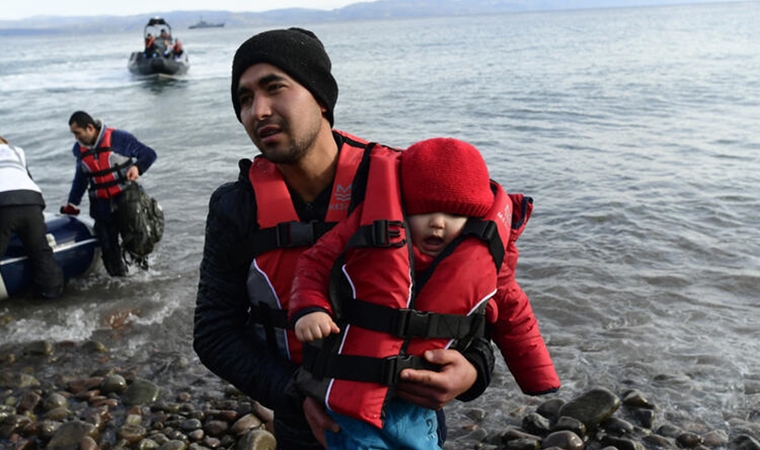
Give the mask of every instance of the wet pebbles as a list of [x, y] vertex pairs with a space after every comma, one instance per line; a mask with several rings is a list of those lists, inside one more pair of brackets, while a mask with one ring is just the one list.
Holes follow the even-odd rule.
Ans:
[[[179, 356], [156, 353], [121, 360], [98, 342], [53, 344], [45, 341], [10, 347], [0, 347], [0, 448], [14, 449], [87, 450], [95, 449], [184, 450], [220, 449], [251, 450], [275, 449], [276, 443], [265, 424], [272, 418], [270, 411], [209, 373], [197, 363]], [[553, 398], [526, 409], [519, 424], [505, 424], [502, 429], [486, 429], [480, 425], [489, 413], [485, 410], [462, 405], [457, 423], [450, 423], [446, 449], [498, 449], [521, 450], [563, 449], [571, 450], [596, 449], [640, 450], [649, 449], [707, 449], [760, 450], [760, 422], [733, 420], [725, 430], [687, 430], [665, 423], [662, 412], [644, 393], [637, 390], [615, 393], [603, 387], [595, 387], [585, 392], [569, 394], [567, 399]]]

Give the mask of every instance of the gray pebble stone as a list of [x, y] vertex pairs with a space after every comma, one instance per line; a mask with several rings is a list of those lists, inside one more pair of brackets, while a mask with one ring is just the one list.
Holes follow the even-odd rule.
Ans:
[[649, 401], [643, 393], [638, 390], [634, 389], [625, 393], [622, 400], [622, 404], [628, 406], [633, 407], [650, 409], [654, 409], [654, 405]]
[[117, 374], [112, 374], [104, 377], [103, 382], [101, 386], [101, 391], [105, 394], [113, 393], [120, 394], [126, 391], [127, 387], [128, 387], [126, 379], [122, 376]]
[[189, 419], [185, 420], [180, 423], [179, 428], [184, 431], [190, 431], [197, 430], [202, 428], [202, 424], [200, 420], [193, 418], [194, 419]]
[[476, 422], [481, 422], [485, 418], [487, 414], [485, 410], [481, 408], [469, 408], [464, 411], [464, 415], [470, 419]]
[[557, 398], [546, 401], [542, 403], [537, 407], [536, 412], [552, 421], [556, 421], [559, 417], [559, 410], [566, 402], [565, 400]]
[[96, 439], [99, 435], [98, 431], [93, 425], [78, 421], [70, 421], [62, 424], [58, 429], [46, 447], [47, 450], [69, 450], [72, 448], [77, 448], [85, 437], [89, 437]]
[[45, 411], [49, 411], [53, 409], [63, 407], [67, 407], [68, 401], [66, 397], [59, 393], [52, 393], [46, 397], [43, 403], [43, 408]]
[[245, 415], [236, 421], [231, 428], [231, 431], [235, 434], [239, 436], [245, 435], [247, 433], [252, 430], [262, 427], [262, 423], [260, 419], [255, 415], [251, 413]]
[[683, 447], [689, 448], [693, 448], [703, 444], [703, 438], [697, 434], [689, 432], [685, 432], [676, 437], [676, 442]]
[[227, 432], [230, 426], [227, 421], [219, 420], [210, 420], [205, 424], [203, 428], [206, 433], [211, 436], [220, 436]]
[[54, 352], [54, 347], [52, 342], [46, 340], [29, 343], [24, 349], [24, 352], [28, 354], [42, 356], [51, 356]]
[[610, 434], [618, 436], [628, 435], [632, 434], [634, 430], [634, 426], [630, 423], [622, 419], [615, 417], [611, 417], [602, 422], [600, 427]]
[[511, 440], [507, 442], [505, 448], [508, 450], [541, 450], [541, 444], [540, 440], [526, 439], [522, 438], [520, 439]]
[[721, 430], [716, 430], [707, 433], [703, 435], [704, 445], [712, 448], [725, 446], [729, 441], [729, 436], [725, 431]]
[[570, 431], [583, 438], [586, 436], [586, 428], [584, 423], [577, 419], [571, 417], [565, 416], [561, 416], [557, 421], [552, 430], [553, 431], [561, 431], [563, 430]]
[[136, 444], [147, 436], [147, 430], [143, 427], [139, 425], [126, 423], [120, 427], [117, 432], [117, 438], [125, 440], [132, 445]]
[[643, 436], [642, 440], [647, 446], [649, 448], [654, 447], [668, 450], [669, 449], [676, 449], [679, 447], [675, 444], [675, 439], [659, 435], [654, 434], [652, 435]]
[[181, 440], [171, 440], [159, 446], [159, 450], [186, 450], [188, 445], [183, 441]]
[[542, 448], [558, 447], [567, 450], [583, 450], [585, 446], [584, 441], [576, 434], [570, 431], [557, 431], [548, 435], [542, 442]]
[[135, 450], [155, 450], [159, 448], [159, 444], [155, 441], [149, 438], [147, 438], [142, 440], [135, 446]]
[[65, 407], [57, 407], [47, 411], [43, 416], [46, 420], [62, 421], [70, 416], [71, 412]]
[[544, 436], [548, 434], [551, 430], [551, 425], [549, 419], [546, 418], [537, 413], [530, 413], [523, 417], [522, 424], [522, 428], [529, 433], [535, 435]]
[[567, 416], [575, 418], [584, 423], [588, 429], [592, 429], [609, 417], [620, 407], [620, 399], [613, 393], [605, 388], [593, 388], [562, 405], [559, 411], [559, 416]]
[[610, 436], [606, 436], [602, 438], [601, 442], [603, 445], [615, 447], [619, 450], [645, 450], [645, 447], [639, 442], [626, 438], [622, 438]]
[[156, 384], [144, 379], [137, 379], [130, 384], [122, 396], [122, 400], [125, 405], [143, 405], [153, 403], [157, 400], [160, 392], [159, 388]]
[[254, 430], [247, 434], [238, 444], [236, 448], [238, 450], [276, 450], [276, 439], [272, 434], [265, 430]]

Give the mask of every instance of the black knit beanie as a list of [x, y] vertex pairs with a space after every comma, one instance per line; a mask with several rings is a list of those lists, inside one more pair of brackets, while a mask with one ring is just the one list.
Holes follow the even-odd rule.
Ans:
[[311, 92], [314, 97], [327, 109], [326, 115], [332, 127], [334, 122], [333, 112], [338, 96], [338, 88], [337, 83], [331, 74], [331, 62], [321, 42], [312, 31], [299, 28], [290, 28], [262, 32], [250, 38], [239, 47], [233, 59], [231, 89], [232, 101], [236, 116], [240, 122], [240, 106], [237, 93], [240, 76], [251, 66], [258, 63], [269, 63], [281, 69]]

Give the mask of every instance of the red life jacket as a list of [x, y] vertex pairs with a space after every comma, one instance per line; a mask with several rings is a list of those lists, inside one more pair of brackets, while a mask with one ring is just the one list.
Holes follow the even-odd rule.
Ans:
[[80, 154], [80, 161], [89, 180], [89, 192], [91, 197], [99, 199], [109, 199], [118, 196], [123, 190], [127, 183], [126, 172], [133, 164], [132, 159], [116, 153], [111, 148], [111, 135], [114, 128], [106, 128], [101, 138], [95, 147], [91, 148], [85, 147], [79, 144]]
[[341, 273], [348, 287], [337, 287], [338, 280], [333, 276], [330, 287], [333, 312], [341, 329], [340, 333], [305, 348], [303, 367], [310, 375], [300, 375], [299, 385], [311, 376], [313, 380], [306, 381], [306, 390], [322, 398], [329, 409], [365, 421], [382, 429], [382, 409], [403, 368], [429, 368], [420, 356], [427, 349], [447, 348], [458, 340], [464, 346], [483, 332], [485, 305], [497, 291], [497, 275], [502, 263], [511, 228], [512, 202], [500, 186], [492, 181], [495, 201], [485, 219], [469, 219], [462, 234], [438, 256], [427, 270], [413, 279], [412, 247], [402, 207], [397, 160], [371, 157], [368, 183], [359, 230], [351, 238], [341, 260], [336, 263], [333, 274]]
[[257, 206], [257, 224], [259, 228], [254, 237], [254, 257], [249, 270], [247, 290], [257, 333], [267, 340], [269, 347], [297, 363], [301, 362], [301, 345], [287, 323], [287, 310], [297, 258], [320, 237], [348, 214], [357, 170], [365, 154], [375, 145], [340, 131], [345, 139], [339, 153], [337, 168], [325, 222], [301, 222], [296, 212], [285, 181], [281, 173], [274, 164], [262, 157], [255, 158], [249, 172], [249, 178], [254, 190]]

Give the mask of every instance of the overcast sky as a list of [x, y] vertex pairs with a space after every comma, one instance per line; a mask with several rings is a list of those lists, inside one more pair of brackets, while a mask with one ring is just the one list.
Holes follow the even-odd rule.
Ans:
[[363, 0], [202, 0], [162, 0], [158, 2], [154, 0], [2, 0], [1, 15], [0, 20], [16, 20], [39, 15], [71, 16], [94, 15], [110, 15], [125, 16], [156, 12], [187, 11], [200, 10], [212, 11], [255, 12], [293, 7], [302, 7], [328, 10], [338, 8], [352, 3], [356, 3]]

